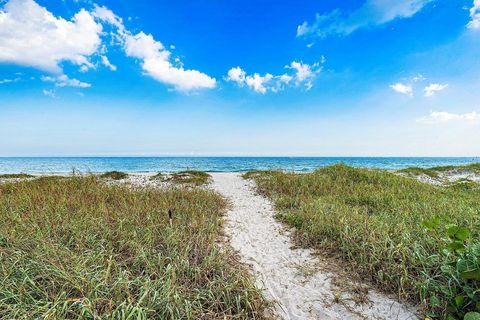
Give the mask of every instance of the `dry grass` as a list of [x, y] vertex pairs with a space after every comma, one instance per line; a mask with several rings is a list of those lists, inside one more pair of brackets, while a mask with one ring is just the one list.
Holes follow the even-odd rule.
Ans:
[[[65, 178], [42, 178], [26, 182], [0, 184], [0, 319], [226, 319], [263, 318], [265, 303], [245, 272], [230, 255], [220, 251], [217, 243], [222, 221], [221, 216], [226, 202], [214, 192], [200, 189], [134, 190], [120, 186], [108, 186], [94, 176]], [[171, 224], [168, 215], [169, 208], [173, 212]]]

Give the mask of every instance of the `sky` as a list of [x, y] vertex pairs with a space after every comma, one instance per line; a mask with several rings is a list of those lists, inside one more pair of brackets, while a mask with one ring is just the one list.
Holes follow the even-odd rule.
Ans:
[[0, 156], [118, 156], [122, 155], [262, 156], [480, 156], [480, 0], [350, 0], [346, 1], [200, 0], [194, 1], [114, 0], [0, 0]]

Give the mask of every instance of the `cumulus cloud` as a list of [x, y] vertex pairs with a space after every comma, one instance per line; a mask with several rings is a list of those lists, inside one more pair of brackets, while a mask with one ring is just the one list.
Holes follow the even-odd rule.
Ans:
[[307, 91], [313, 87], [313, 81], [321, 71], [321, 66], [319, 62], [315, 63], [311, 65], [296, 61], [294, 61], [284, 67], [293, 71], [292, 72], [279, 75], [274, 75], [267, 73], [263, 76], [258, 73], [254, 73], [253, 75], [249, 75], [240, 67], [234, 67], [229, 70], [225, 79], [234, 82], [241, 87], [246, 86], [258, 93], [264, 94], [269, 91], [274, 92], [278, 92], [284, 90], [286, 86], [292, 85], [297, 86], [304, 86]]
[[448, 84], [430, 83], [432, 84], [430, 84], [424, 88], [426, 98], [427, 97], [435, 96], [434, 95], [435, 93], [443, 90], [447, 88], [448, 86]]
[[42, 75], [41, 80], [45, 82], [52, 82], [54, 83], [56, 87], [69, 87], [86, 88], [91, 87], [91, 84], [84, 82], [82, 82], [77, 79], [72, 79], [65, 75], [61, 75], [59, 76], [54, 77], [48, 76], [43, 76]]
[[96, 22], [91, 14], [82, 8], [70, 21], [55, 16], [32, 0], [9, 0], [0, 11], [0, 62], [4, 62], [27, 66], [54, 73], [62, 73], [61, 62], [68, 61], [83, 68], [89, 68], [93, 66], [89, 59], [98, 49], [101, 42], [100, 35], [102, 31], [102, 25]]
[[411, 85], [410, 84], [396, 83], [391, 85], [390, 84], [390, 88], [395, 91], [399, 93], [407, 95], [411, 97], [413, 96], [413, 90]]
[[116, 15], [108, 8], [96, 6], [93, 15], [102, 21], [110, 24], [117, 28], [116, 38], [120, 41], [127, 56], [140, 59], [143, 72], [158, 81], [172, 86], [179, 91], [189, 91], [201, 89], [212, 88], [216, 87], [216, 80], [206, 74], [194, 69], [185, 69], [180, 60], [172, 59], [178, 62], [178, 65], [173, 65], [171, 61], [171, 52], [159, 41], [155, 40], [151, 34], [147, 34], [141, 31], [136, 34], [133, 34], [125, 28], [121, 18]]
[[313, 22], [305, 22], [297, 27], [297, 37], [309, 35], [323, 37], [334, 34], [343, 35], [347, 35], [361, 28], [385, 24], [396, 19], [407, 18], [411, 17], [424, 8], [430, 2], [435, 0], [405, 0], [401, 1], [395, 0], [367, 0], [361, 7], [347, 15], [345, 15], [338, 9], [323, 15], [317, 14]]
[[174, 86], [174, 88], [180, 91], [188, 91], [207, 88], [213, 88], [217, 85], [215, 79], [199, 71], [191, 69], [186, 69], [182, 66], [174, 66], [170, 61], [170, 51], [166, 50], [162, 43], [154, 39], [152, 35], [148, 35], [142, 32], [135, 35], [126, 34], [125, 39], [125, 51], [128, 56], [140, 59], [143, 71], [156, 80]]
[[122, 46], [127, 56], [139, 59], [144, 73], [158, 81], [173, 86], [176, 90], [185, 91], [216, 87], [215, 79], [199, 71], [191, 69], [185, 69], [180, 61], [174, 66], [170, 60], [171, 53], [158, 41], [151, 35], [141, 32], [133, 34], [125, 28], [122, 19], [105, 6], [94, 5], [91, 12], [82, 9], [70, 20], [55, 16], [45, 8], [39, 5], [33, 0], [9, 0], [0, 11], [0, 62], [4, 62], [33, 67], [59, 76], [52, 78], [57, 86], [72, 86], [85, 87], [90, 85], [75, 79], [70, 79], [63, 74], [62, 62], [67, 61], [79, 66], [80, 72], [85, 72], [99, 64], [91, 62], [91, 58], [95, 55], [101, 63], [114, 72], [117, 67], [111, 63], [106, 55], [105, 45], [102, 46], [102, 37], [106, 35], [103, 31], [103, 26], [112, 26], [113, 31], [109, 33], [112, 37], [113, 43]]
[[480, 0], [474, 0], [473, 3], [472, 7], [470, 9], [470, 20], [468, 24], [467, 25], [468, 28], [473, 29], [480, 29]]
[[439, 123], [445, 123], [454, 121], [475, 122], [480, 120], [480, 114], [474, 111], [472, 112], [462, 114], [458, 114], [446, 112], [438, 112], [432, 111], [429, 116], [424, 117], [417, 119], [417, 122], [430, 124]]

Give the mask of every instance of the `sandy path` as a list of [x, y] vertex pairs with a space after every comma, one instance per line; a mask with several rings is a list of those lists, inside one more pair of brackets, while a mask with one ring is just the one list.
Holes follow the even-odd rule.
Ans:
[[232, 207], [226, 215], [226, 232], [231, 238], [231, 244], [239, 253], [244, 263], [251, 265], [258, 286], [265, 290], [266, 297], [277, 302], [276, 313], [283, 319], [402, 319], [417, 319], [411, 310], [389, 298], [369, 290], [368, 297], [371, 303], [356, 305], [350, 299], [349, 294], [340, 292], [338, 288], [332, 282], [333, 272], [322, 271], [321, 265], [327, 263], [312, 255], [312, 250], [298, 249], [293, 249], [289, 233], [284, 226], [275, 220], [272, 205], [267, 199], [255, 193], [253, 182], [242, 179], [240, 175], [233, 173], [213, 173], [213, 188], [219, 192], [231, 201]]

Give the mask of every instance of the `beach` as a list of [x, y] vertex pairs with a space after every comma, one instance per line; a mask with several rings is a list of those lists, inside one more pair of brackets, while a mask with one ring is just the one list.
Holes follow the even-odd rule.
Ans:
[[[180, 188], [180, 190], [211, 190], [227, 201], [226, 210], [223, 214], [223, 243], [220, 247], [226, 255], [235, 255], [269, 306], [265, 314], [284, 319], [418, 319], [422, 315], [424, 307], [409, 300], [401, 299], [390, 291], [361, 277], [352, 264], [335, 254], [298, 243], [297, 229], [279, 219], [278, 204], [262, 190], [263, 185], [256, 185], [258, 180], [265, 173], [267, 178], [270, 173], [261, 171], [245, 174], [234, 172], [221, 172], [205, 173], [198, 171], [190, 171], [175, 173], [164, 173], [152, 172], [127, 174], [115, 171], [92, 176], [101, 178], [107, 186], [116, 187], [128, 186], [131, 190], [168, 190]], [[417, 180], [421, 183], [443, 188], [451, 184], [460, 185], [467, 183], [478, 185], [480, 174], [474, 165], [461, 167], [440, 167], [429, 169], [403, 169], [393, 174], [406, 181]], [[89, 179], [93, 174], [73, 172], [67, 175], [61, 173], [44, 175], [1, 175], [0, 184], [31, 182], [42, 179]], [[298, 175], [308, 177], [308, 173], [289, 173], [293, 177]], [[366, 170], [374, 174], [388, 171]]]

